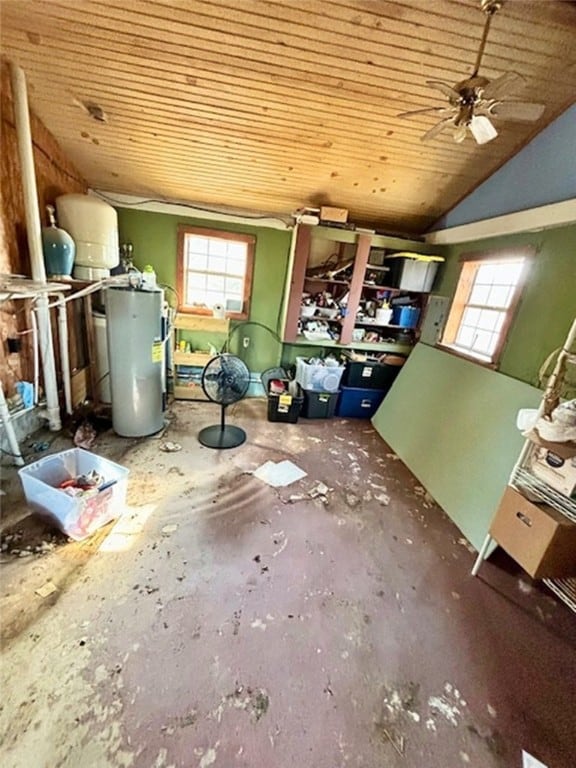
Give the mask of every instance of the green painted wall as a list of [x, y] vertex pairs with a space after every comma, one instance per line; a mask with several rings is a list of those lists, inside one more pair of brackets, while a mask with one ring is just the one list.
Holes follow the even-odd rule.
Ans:
[[418, 343], [372, 421], [376, 429], [474, 546], [479, 550], [524, 440], [515, 424], [518, 408], [536, 408], [541, 400], [539, 391], [523, 383], [448, 353], [423, 344]]
[[439, 283], [435, 286], [434, 293], [451, 297], [455, 290], [460, 270], [458, 261], [460, 254], [514, 246], [533, 245], [537, 251], [515, 319], [509, 333], [499, 369], [504, 374], [538, 387], [538, 372], [543, 362], [552, 351], [561, 346], [576, 315], [576, 224], [565, 227], [538, 232], [506, 236], [453, 246], [446, 251], [447, 262], [444, 266]]
[[[230, 341], [230, 351], [240, 356], [252, 371], [259, 372], [279, 364], [283, 345], [279, 342], [281, 313], [284, 287], [286, 283], [291, 232], [240, 224], [232, 224], [169, 214], [157, 213], [133, 209], [119, 208], [118, 213], [120, 242], [131, 242], [134, 247], [134, 264], [141, 269], [148, 263], [154, 267], [159, 282], [176, 288], [177, 236], [178, 225], [182, 224], [254, 235], [256, 239], [255, 261], [250, 316], [248, 325], [234, 324]], [[208, 339], [205, 334], [189, 334], [190, 340], [198, 347], [204, 347], [208, 340], [217, 343], [216, 339]], [[242, 337], [247, 337], [251, 340], [247, 349], [242, 347]]]

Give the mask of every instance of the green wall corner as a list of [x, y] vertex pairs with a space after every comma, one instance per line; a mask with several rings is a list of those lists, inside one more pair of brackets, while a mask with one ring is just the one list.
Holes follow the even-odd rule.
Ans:
[[[177, 247], [177, 232], [180, 224], [254, 235], [256, 243], [251, 306], [249, 321], [233, 323], [230, 337], [229, 350], [243, 359], [251, 371], [259, 372], [278, 365], [282, 355], [281, 330], [280, 326], [284, 293], [286, 283], [291, 239], [291, 232], [256, 226], [198, 219], [192, 217], [123, 208], [118, 208], [119, 242], [132, 242], [134, 249], [134, 264], [140, 269], [149, 264], [153, 266], [159, 283], [176, 288]], [[223, 340], [210, 338], [205, 334], [190, 334], [182, 335], [200, 348], [210, 341], [218, 348]], [[245, 337], [249, 338], [249, 346], [244, 348], [241, 341]]]
[[445, 253], [447, 259], [434, 292], [441, 295], [453, 297], [460, 271], [459, 260], [460, 254], [530, 245], [536, 248], [536, 253], [516, 315], [511, 327], [498, 370], [503, 374], [538, 387], [538, 373], [542, 364], [551, 353], [562, 345], [576, 315], [576, 224], [564, 227], [537, 232], [511, 235], [452, 246]]

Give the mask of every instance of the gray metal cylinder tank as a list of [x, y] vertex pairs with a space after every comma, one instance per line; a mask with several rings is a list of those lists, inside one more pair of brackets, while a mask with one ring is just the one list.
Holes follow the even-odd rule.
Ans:
[[164, 345], [162, 339], [162, 321], [161, 317], [163, 294], [161, 290], [148, 291], [114, 287], [107, 289], [106, 303], [108, 351], [110, 367], [110, 383], [112, 399], [112, 419], [114, 431], [123, 437], [141, 437], [156, 433], [164, 426], [162, 373], [164, 362]]

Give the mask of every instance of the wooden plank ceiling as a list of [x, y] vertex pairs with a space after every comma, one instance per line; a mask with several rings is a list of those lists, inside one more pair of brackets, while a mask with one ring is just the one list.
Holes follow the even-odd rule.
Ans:
[[[289, 215], [304, 205], [332, 204], [349, 208], [351, 220], [395, 232], [421, 233], [573, 103], [576, 92], [576, 3], [557, 0], [509, 0], [493, 19], [481, 72], [490, 79], [510, 70], [522, 73], [527, 82], [513, 98], [546, 104], [545, 114], [536, 124], [499, 123], [500, 136], [489, 144], [477, 146], [471, 137], [456, 145], [449, 130], [428, 144], [419, 137], [438, 120], [433, 114], [399, 120], [398, 112], [445, 104], [445, 97], [425, 84], [431, 78], [455, 83], [471, 74], [485, 19], [476, 0], [128, 0], [2, 0], [2, 54], [20, 64], [28, 75], [31, 105], [93, 188]], [[107, 115], [107, 123], [95, 122], [82, 107], [82, 103], [98, 103]]]

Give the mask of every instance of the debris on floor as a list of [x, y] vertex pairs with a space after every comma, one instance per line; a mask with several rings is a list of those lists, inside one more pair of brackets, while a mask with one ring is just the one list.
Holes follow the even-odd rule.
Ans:
[[2, 533], [0, 544], [0, 552], [4, 555], [10, 555], [20, 557], [25, 557], [33, 555], [41, 556], [53, 551], [56, 547], [56, 543], [59, 537], [55, 535], [49, 535], [45, 536], [40, 540], [30, 540], [30, 537], [25, 535], [23, 530], [20, 529], [12, 532]]
[[304, 493], [291, 495], [287, 500], [283, 500], [284, 503], [295, 503], [306, 500], [311, 499], [311, 500], [318, 499], [325, 504], [328, 502], [328, 494], [334, 489], [329, 487], [322, 482], [317, 482], [310, 490]]
[[522, 756], [523, 761], [522, 768], [547, 768], [547, 766], [543, 763], [525, 751], [523, 751]]
[[161, 530], [162, 535], [163, 534], [168, 535], [174, 532], [178, 529], [178, 525], [176, 524], [169, 524], [164, 526]]
[[284, 487], [293, 483], [307, 476], [307, 473], [289, 460], [285, 460], [277, 463], [272, 461], [267, 461], [252, 473], [256, 477], [272, 487]]
[[92, 424], [88, 421], [84, 421], [77, 429], [74, 435], [74, 445], [79, 448], [90, 450], [95, 442], [97, 435], [96, 431]]
[[34, 593], [43, 598], [45, 598], [57, 591], [57, 587], [50, 581], [49, 581], [34, 591], [36, 592]]
[[171, 453], [181, 451], [182, 447], [179, 443], [171, 441], [165, 441], [160, 446], [160, 450], [164, 452]]
[[388, 729], [382, 728], [383, 733], [399, 755], [403, 757], [404, 755], [404, 751], [405, 741], [404, 736], [400, 734], [398, 735], [393, 732], [391, 733]]
[[[2, 477], [4, 526], [1, 545], [0, 641], [4, 642], [0, 686], [6, 693], [0, 713], [4, 763], [26, 767], [35, 753], [45, 765], [126, 766], [208, 768], [237, 765], [397, 768], [521, 768], [523, 748], [527, 749], [525, 768], [573, 768], [573, 684], [568, 674], [576, 641], [574, 617], [535, 583], [529, 594], [518, 586], [518, 569], [507, 570], [503, 551], [486, 566], [485, 582], [469, 578], [470, 557], [457, 540], [463, 535], [438, 507], [426, 511], [426, 495], [413, 491], [419, 482], [401, 462], [385, 457], [389, 449], [366, 421], [304, 422], [287, 430], [267, 421], [262, 400], [245, 399], [234, 413], [256, 438], [238, 452], [210, 454], [197, 446], [196, 431], [206, 418], [206, 403], [176, 402], [174, 421], [165, 437], [136, 440], [98, 433], [98, 452], [123, 465], [127, 477], [129, 510], [112, 529], [102, 529], [85, 542], [72, 541], [26, 507], [16, 468]], [[308, 475], [286, 488], [273, 488], [249, 475], [268, 461], [290, 460]], [[173, 456], [159, 450], [165, 441], [178, 441], [182, 450]], [[57, 437], [49, 452], [68, 449], [71, 438]], [[95, 468], [109, 480], [100, 463], [72, 470], [71, 476]], [[555, 620], [544, 626], [539, 609]], [[348, 451], [362, 471], [355, 474]], [[44, 541], [54, 548], [36, 553]], [[57, 492], [67, 504], [77, 501]]]

